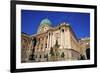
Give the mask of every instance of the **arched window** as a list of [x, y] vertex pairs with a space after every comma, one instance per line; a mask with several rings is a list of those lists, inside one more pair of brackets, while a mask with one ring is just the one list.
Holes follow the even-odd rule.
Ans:
[[40, 57], [41, 59], [41, 54]]
[[88, 48], [87, 47], [86, 52], [87, 59], [90, 59], [90, 48]]
[[47, 48], [47, 42], [45, 45], [45, 48]]
[[64, 32], [64, 29], [60, 30], [63, 32]]
[[50, 32], [49, 35], [50, 37]]
[[36, 38], [33, 38], [32, 42], [35, 48], [36, 44]]
[[60, 31], [60, 26], [59, 29]]

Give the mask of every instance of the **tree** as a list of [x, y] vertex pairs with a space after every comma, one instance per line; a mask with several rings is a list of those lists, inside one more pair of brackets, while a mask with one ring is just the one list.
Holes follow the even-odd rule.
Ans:
[[51, 46], [50, 51], [51, 56], [54, 56], [54, 51], [52, 47]]
[[33, 47], [31, 55], [29, 56], [29, 60], [35, 60], [35, 56], [34, 55], [36, 43], [37, 42], [35, 36], [32, 40]]
[[58, 41], [56, 39], [56, 42], [53, 48], [51, 47], [50, 51], [51, 57], [51, 58], [53, 61], [57, 61], [58, 60], [60, 56], [59, 49], [58, 49], [60, 45], [58, 45]]
[[56, 40], [56, 43], [54, 47], [55, 49], [55, 53], [56, 55], [55, 56], [56, 60], [59, 60], [60, 55], [59, 50], [60, 45], [58, 44], [58, 40]]
[[64, 52], [62, 52], [61, 56], [63, 59], [65, 55]]
[[85, 60], [85, 56], [81, 54], [80, 56], [80, 60]]
[[44, 57], [45, 58], [46, 58], [48, 62], [48, 54], [45, 54]]
[[53, 48], [51, 46], [50, 51], [50, 56], [51, 54], [50, 60], [54, 61], [54, 54], [55, 56]]

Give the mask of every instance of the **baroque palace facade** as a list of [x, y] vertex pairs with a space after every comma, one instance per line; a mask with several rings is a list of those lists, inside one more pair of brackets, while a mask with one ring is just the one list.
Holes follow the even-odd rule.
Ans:
[[88, 38], [77, 39], [77, 38], [72, 30], [71, 26], [67, 23], [62, 23], [55, 27], [52, 27], [52, 24], [50, 20], [46, 18], [42, 20], [39, 27], [37, 31], [37, 34], [31, 35], [30, 35], [23, 33], [21, 35], [21, 61], [22, 63], [29, 62], [38, 62], [55, 61], [60, 61], [71, 60], [90, 59], [90, 48], [89, 43], [90, 45], [90, 39]]

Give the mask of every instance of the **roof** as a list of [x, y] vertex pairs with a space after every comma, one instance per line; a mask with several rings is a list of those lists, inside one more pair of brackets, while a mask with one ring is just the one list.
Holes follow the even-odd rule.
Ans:
[[51, 21], [47, 18], [43, 19], [40, 23], [40, 26], [47, 25], [51, 26], [49, 25], [51, 25]]

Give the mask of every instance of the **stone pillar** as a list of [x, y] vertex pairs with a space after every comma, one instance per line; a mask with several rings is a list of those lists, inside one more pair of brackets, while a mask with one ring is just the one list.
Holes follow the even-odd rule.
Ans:
[[50, 43], [49, 48], [51, 48], [51, 32], [50, 35], [49, 34], [50, 37], [50, 41], [49, 39]]
[[61, 36], [60, 44], [60, 48], [62, 48], [62, 31], [60, 29], [60, 38]]
[[66, 43], [65, 45], [66, 38], [65, 33], [66, 35], [65, 31], [64, 29], [63, 38], [63, 44], [65, 49], [65, 47]]
[[49, 42], [49, 36], [47, 34], [47, 48], [48, 50]]
[[45, 47], [45, 42], [46, 44], [45, 40], [45, 36], [44, 35], [43, 44], [43, 50], [44, 52], [46, 48]]
[[61, 30], [61, 49], [64, 48], [64, 35], [62, 34], [64, 34]]
[[47, 45], [48, 50], [49, 50], [49, 46], [50, 44], [49, 42], [50, 38], [49, 40], [50, 37], [48, 32], [48, 34]]
[[54, 36], [54, 34], [53, 32], [52, 39], [52, 48], [55, 44], [55, 40], [56, 40]]
[[52, 37], [53, 35], [51, 33], [51, 48], [53, 44], [52, 41]]
[[53, 33], [51, 33], [51, 47], [53, 47], [53, 43], [52, 36], [53, 38]]
[[66, 29], [64, 34], [65, 36], [65, 45], [64, 43], [65, 47], [66, 48], [67, 48], [68, 38], [67, 40], [68, 36], [67, 31]]

